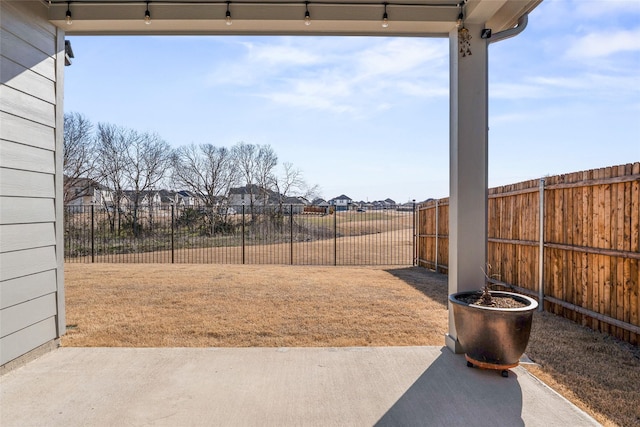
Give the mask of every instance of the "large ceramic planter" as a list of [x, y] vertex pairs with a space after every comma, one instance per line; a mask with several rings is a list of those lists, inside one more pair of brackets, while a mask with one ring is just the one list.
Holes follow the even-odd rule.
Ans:
[[538, 305], [537, 301], [529, 297], [515, 293], [492, 291], [492, 296], [509, 296], [525, 304], [523, 308], [499, 308], [468, 304], [458, 298], [477, 294], [476, 290], [470, 292], [460, 292], [449, 295], [449, 300], [452, 306], [457, 337], [465, 353], [468, 363], [482, 368], [495, 369], [505, 370], [517, 366], [526, 348], [529, 339], [533, 314]]

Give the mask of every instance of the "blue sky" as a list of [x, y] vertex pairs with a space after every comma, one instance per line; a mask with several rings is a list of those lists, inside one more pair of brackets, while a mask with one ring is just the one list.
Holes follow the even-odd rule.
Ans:
[[[82, 113], [94, 122], [105, 122], [158, 133], [173, 146], [206, 143], [228, 147], [240, 142], [272, 145], [281, 163], [288, 162], [301, 169], [308, 184], [318, 184], [325, 199], [345, 194], [356, 200], [377, 200], [389, 197], [398, 202], [448, 196], [449, 134], [449, 69], [447, 39], [332, 37], [70, 37], [75, 55], [73, 65], [65, 69], [65, 111]], [[489, 182], [490, 187], [564, 173], [640, 161], [640, 2], [635, 0], [544, 0], [529, 17], [529, 25], [520, 36], [490, 45]]]

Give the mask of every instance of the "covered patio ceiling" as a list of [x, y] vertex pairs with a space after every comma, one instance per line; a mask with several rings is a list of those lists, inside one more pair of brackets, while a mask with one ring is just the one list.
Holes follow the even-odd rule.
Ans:
[[[49, 7], [49, 20], [70, 35], [145, 35], [342, 35], [448, 37], [463, 10], [465, 25], [483, 25], [496, 33], [516, 26], [519, 18], [533, 10], [542, 0], [400, 0], [396, 1], [344, 0], [289, 1], [283, 0], [220, 0], [216, 1], [198, 0], [113, 1], [91, 0], [66, 1], [62, 0], [41, 0]], [[388, 27], [381, 26], [386, 7]], [[305, 25], [305, 14], [308, 9], [311, 25]], [[144, 20], [147, 9], [151, 19], [148, 25]], [[232, 21], [232, 26], [226, 23], [227, 9]], [[71, 24], [66, 23], [68, 11], [71, 16]]]

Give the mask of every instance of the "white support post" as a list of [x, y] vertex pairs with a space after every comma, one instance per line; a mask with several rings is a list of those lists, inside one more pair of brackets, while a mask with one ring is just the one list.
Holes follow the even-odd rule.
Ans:
[[[484, 25], [466, 24], [470, 34], [469, 47], [472, 55], [463, 56], [460, 52], [458, 32], [455, 28], [450, 34], [450, 184], [449, 225], [449, 267], [448, 272], [449, 294], [461, 291], [480, 289], [484, 282], [483, 269], [486, 263], [487, 243], [487, 198], [488, 176], [488, 61], [487, 42], [479, 36]], [[462, 352], [457, 337], [451, 307], [449, 313], [449, 331], [445, 338], [446, 346], [456, 353]]]

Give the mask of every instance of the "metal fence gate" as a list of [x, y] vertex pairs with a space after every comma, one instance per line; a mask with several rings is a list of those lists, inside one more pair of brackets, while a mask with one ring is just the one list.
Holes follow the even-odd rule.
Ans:
[[223, 209], [187, 208], [172, 206], [151, 208], [143, 207], [134, 212], [117, 211], [94, 205], [70, 205], [65, 207], [65, 262], [101, 263], [192, 263], [324, 265], [415, 265], [415, 208], [406, 210], [363, 210], [307, 212], [300, 206], [293, 205], [275, 206], [237, 206]]

